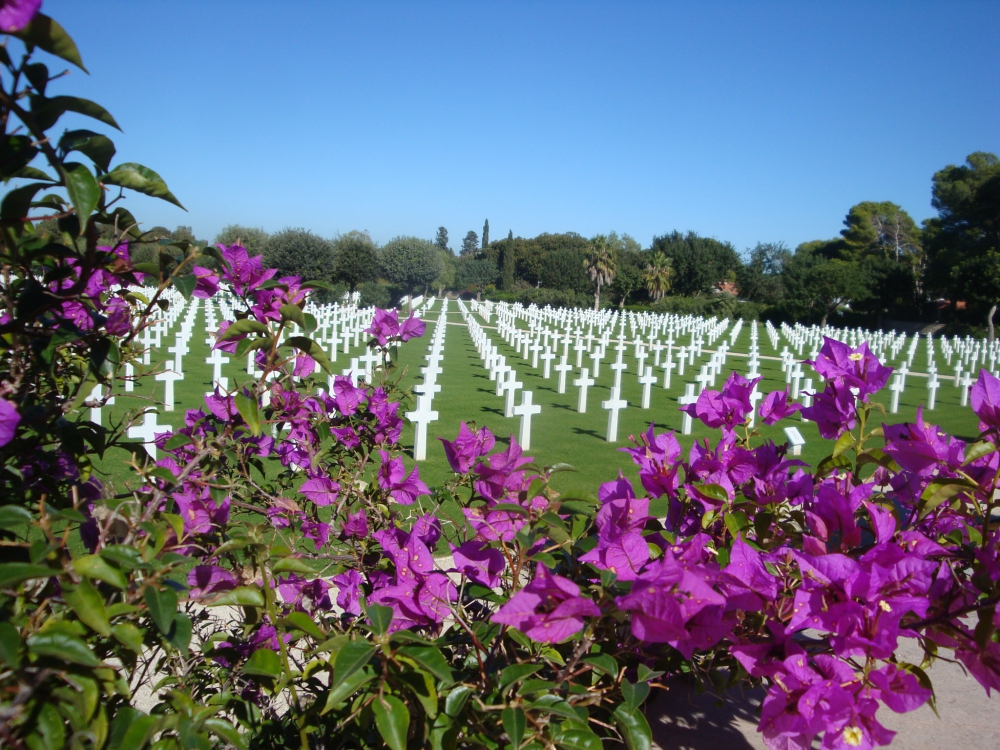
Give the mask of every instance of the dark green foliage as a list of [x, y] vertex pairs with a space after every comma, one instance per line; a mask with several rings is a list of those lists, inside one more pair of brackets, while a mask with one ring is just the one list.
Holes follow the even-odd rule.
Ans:
[[501, 285], [504, 290], [513, 290], [515, 282], [516, 256], [516, 252], [512, 230], [510, 230], [506, 243], [504, 245], [502, 253], [501, 278]]
[[759, 243], [750, 251], [747, 260], [737, 269], [736, 280], [739, 295], [742, 299], [772, 305], [780, 303], [783, 297], [784, 289], [782, 281], [782, 273], [786, 262], [791, 258], [792, 254], [784, 243]]
[[443, 263], [437, 247], [429, 241], [413, 237], [396, 237], [380, 249], [379, 255], [384, 275], [390, 281], [400, 286], [405, 293], [422, 292], [443, 272]]
[[573, 292], [590, 293], [593, 285], [587, 277], [583, 264], [583, 257], [575, 250], [568, 248], [563, 248], [544, 254], [541, 259], [539, 277], [542, 287]]
[[484, 251], [489, 244], [489, 223], [487, 218], [484, 223], [482, 238], [482, 243], [481, 247]]
[[654, 237], [651, 251], [660, 252], [672, 260], [675, 274], [672, 284], [672, 290], [679, 295], [690, 296], [710, 293], [717, 283], [729, 280], [735, 280], [736, 273], [741, 264], [734, 247], [729, 242], [721, 242], [715, 239], [702, 237], [693, 232], [689, 232], [685, 235], [675, 231], [665, 235]]
[[495, 262], [488, 259], [481, 259], [467, 256], [459, 259], [456, 267], [454, 287], [461, 291], [470, 291], [481, 292], [488, 286], [497, 283], [499, 272]]
[[793, 318], [804, 322], [825, 325], [829, 315], [846, 303], [858, 304], [867, 298], [869, 292], [859, 263], [839, 259], [838, 252], [842, 246], [842, 241], [813, 241], [799, 246], [794, 255], [785, 262], [783, 275], [784, 289], [784, 311]]
[[449, 254], [453, 254], [449, 246], [448, 230], [442, 226], [438, 228], [434, 244]]
[[264, 266], [278, 269], [278, 277], [293, 275], [301, 276], [304, 280], [333, 281], [334, 255], [333, 243], [303, 228], [287, 228], [282, 231], [270, 236], [264, 245]]
[[358, 287], [360, 294], [360, 306], [374, 306], [382, 308], [387, 308], [392, 307], [393, 303], [390, 287], [386, 284], [373, 281], [362, 282]]
[[270, 235], [263, 228], [246, 226], [237, 224], [228, 224], [215, 237], [214, 243], [226, 245], [238, 244], [244, 247], [252, 257], [263, 254], [265, 245]]
[[[643, 271], [648, 262], [647, 254], [634, 250], [625, 249], [617, 251], [617, 269], [615, 277], [608, 289], [612, 301], [622, 307], [631, 303], [648, 300], [643, 284]], [[613, 238], [609, 236], [609, 242]]]
[[460, 252], [460, 256], [468, 256], [475, 255], [479, 250], [479, 240], [478, 236], [474, 231], [470, 230], [466, 235], [462, 243], [462, 248]]
[[377, 247], [368, 233], [356, 230], [340, 235], [333, 240], [334, 261], [332, 278], [336, 281], [344, 283], [352, 294], [361, 283], [375, 280], [379, 272], [379, 263], [377, 253]]
[[648, 306], [635, 307], [631, 309], [649, 309], [655, 312], [685, 315], [728, 317], [734, 319], [742, 318], [748, 320], [757, 320], [760, 316], [760, 307], [754, 303], [739, 300], [728, 294], [721, 293], [714, 295], [698, 297], [690, 297], [668, 296]]
[[524, 305], [534, 304], [540, 306], [588, 308], [593, 306], [593, 296], [586, 293], [577, 293], [567, 290], [543, 288], [527, 288], [519, 291], [513, 292], [494, 291], [486, 294], [487, 298], [499, 301], [518, 302]]

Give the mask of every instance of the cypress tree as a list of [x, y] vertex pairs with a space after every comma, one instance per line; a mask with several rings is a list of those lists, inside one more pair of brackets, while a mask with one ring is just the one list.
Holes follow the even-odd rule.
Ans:
[[482, 239], [482, 250], [485, 250], [489, 244], [489, 222], [486, 218], [483, 230]]
[[514, 242], [513, 235], [511, 229], [508, 236], [503, 255], [502, 270], [502, 277], [501, 281], [503, 289], [507, 291], [512, 290], [514, 286], [515, 276], [515, 265]]

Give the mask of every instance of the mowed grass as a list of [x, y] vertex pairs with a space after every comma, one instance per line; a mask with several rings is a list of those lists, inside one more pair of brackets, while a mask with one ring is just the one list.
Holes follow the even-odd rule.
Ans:
[[[587, 413], [576, 413], [578, 389], [570, 384], [580, 370], [568, 374], [566, 394], [557, 394], [557, 372], [543, 379], [541, 360], [536, 370], [501, 339], [496, 330], [477, 317], [507, 360], [543, 411], [532, 419], [532, 446], [527, 452], [541, 467], [568, 463], [574, 470], [554, 474], [553, 487], [566, 495], [595, 496], [601, 483], [613, 480], [620, 471], [635, 481], [637, 474], [629, 456], [619, 450], [655, 422], [657, 431], [675, 430], [686, 453], [695, 439], [716, 442], [719, 434], [695, 421], [692, 435], [680, 435], [682, 417], [677, 400], [716, 345], [709, 345], [701, 358], [680, 377], [674, 370], [671, 389], [662, 388], [662, 367], [654, 371], [661, 381], [653, 387], [650, 410], [640, 409], [642, 390], [631, 345], [623, 357], [629, 368], [622, 374], [622, 396], [630, 405], [620, 413], [618, 442], [606, 442], [607, 412], [601, 408], [613, 382], [613, 347], [602, 362], [597, 383], [590, 388]], [[504, 398], [495, 395], [496, 385], [485, 369], [455, 302], [450, 303], [438, 392], [432, 403], [440, 418], [428, 426], [427, 460], [420, 463], [420, 476], [433, 487], [454, 478], [438, 438], [454, 439], [462, 422], [487, 427], [497, 435], [500, 450], [512, 435], [518, 435], [520, 418], [504, 418]], [[210, 351], [202, 306], [184, 362], [185, 380], [175, 383], [175, 411], [166, 413], [160, 405], [159, 423], [181, 427], [185, 410], [202, 407], [205, 392], [211, 389], [212, 367], [204, 362]], [[978, 421], [969, 407], [960, 407], [960, 390], [943, 377], [936, 410], [924, 413], [926, 420], [968, 441], [978, 434]], [[427, 334], [400, 347], [397, 362], [404, 390], [423, 381], [419, 368], [425, 364], [431, 335], [439, 319], [441, 302], [426, 314]], [[814, 424], [793, 417], [769, 428], [757, 420], [762, 437], [784, 443], [784, 426], [796, 425], [806, 440], [801, 458], [813, 467], [832, 451], [832, 443], [821, 439]], [[116, 405], [104, 408], [104, 425], [121, 420], [127, 412], [162, 402], [163, 384], [145, 377], [131, 395], [116, 391]], [[761, 324], [759, 341], [763, 393], [785, 387], [777, 355], [787, 342], [782, 338], [774, 349]], [[134, 481], [127, 452], [113, 448], [95, 467], [116, 492], [126, 491]], [[926, 378], [910, 376], [897, 414], [888, 416], [890, 424], [914, 420], [918, 406], [927, 402]], [[750, 345], [750, 326], [745, 324], [726, 366], [745, 375], [748, 369], [745, 355]], [[222, 369], [232, 388], [250, 377], [245, 372], [246, 359], [234, 359]], [[157, 369], [170, 356], [165, 347], [173, 345], [176, 327], [153, 354], [151, 369]], [[365, 336], [347, 355], [341, 350], [334, 365], [337, 373], [364, 350]], [[412, 466], [413, 425], [406, 423], [401, 440], [407, 452], [406, 465]], [[926, 345], [922, 340], [912, 370], [925, 373], [927, 365]], [[940, 374], [950, 372], [939, 350], [936, 357]], [[874, 398], [888, 406], [891, 396], [887, 388]], [[822, 383], [809, 366], [803, 367], [818, 389]], [[413, 401], [405, 401], [400, 411], [412, 410]], [[720, 389], [726, 377], [718, 376], [714, 388]], [[895, 367], [905, 358], [906, 346], [894, 363]], [[677, 340], [677, 346], [688, 342], [686, 335]], [[592, 365], [588, 356], [584, 355], [583, 366]], [[569, 363], [575, 364], [575, 353], [570, 351]]]

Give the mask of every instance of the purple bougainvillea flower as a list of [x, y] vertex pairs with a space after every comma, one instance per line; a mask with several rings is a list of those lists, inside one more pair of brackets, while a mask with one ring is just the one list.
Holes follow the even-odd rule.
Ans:
[[376, 309], [372, 322], [366, 332], [371, 333], [376, 340], [379, 346], [385, 347], [389, 340], [399, 335], [400, 326], [399, 328], [398, 313], [394, 310], [388, 310]]
[[230, 505], [230, 500], [227, 496], [222, 503], [218, 504], [209, 496], [206, 490], [204, 495], [198, 496], [191, 492], [176, 492], [171, 496], [178, 507], [178, 513], [183, 519], [185, 535], [210, 533], [217, 527], [222, 527], [228, 522]]
[[531, 639], [541, 642], [558, 642], [577, 634], [584, 626], [584, 617], [598, 617], [602, 613], [593, 601], [581, 595], [579, 587], [568, 579], [551, 573], [543, 564], [538, 564], [534, 579], [518, 592], [491, 617], [492, 621], [520, 629]]
[[107, 303], [105, 307], [105, 314], [107, 318], [105, 325], [106, 330], [110, 335], [119, 336], [123, 336], [129, 333], [131, 329], [131, 308], [125, 300], [119, 297], [112, 297]]
[[834, 339], [824, 337], [824, 341], [816, 361], [807, 361], [825, 380], [857, 389], [859, 397], [863, 400], [884, 387], [893, 369], [883, 365], [864, 342], [856, 349]]
[[963, 464], [965, 443], [947, 435], [936, 426], [925, 423], [923, 419], [923, 407], [919, 406], [917, 414], [916, 422], [891, 425], [882, 424], [886, 444], [884, 449], [904, 470], [920, 475], [930, 475], [938, 472], [939, 467], [946, 467], [953, 471], [961, 469]]
[[979, 418], [981, 431], [1000, 431], [1000, 380], [984, 369], [980, 370], [979, 376], [970, 393], [970, 404], [973, 411]]
[[450, 545], [456, 569], [471, 580], [492, 589], [500, 585], [500, 576], [505, 568], [505, 560], [502, 552], [478, 541], [473, 540], [458, 546]]
[[234, 354], [240, 341], [247, 337], [244, 335], [237, 335], [223, 342], [222, 337], [233, 323], [232, 321], [223, 321], [218, 331], [215, 336], [216, 341], [212, 348], [213, 350], [217, 349], [225, 352]]
[[310, 539], [314, 542], [315, 549], [318, 550], [326, 545], [329, 539], [331, 529], [330, 525], [322, 522], [306, 519], [302, 521], [301, 528], [304, 537]]
[[760, 377], [750, 381], [733, 371], [727, 380], [721, 391], [704, 390], [695, 402], [679, 409], [698, 419], [711, 428], [715, 429], [722, 427], [730, 431], [737, 425], [742, 424], [752, 409], [750, 396]]
[[336, 376], [334, 380], [333, 393], [332, 393], [337, 410], [344, 416], [351, 416], [356, 412], [359, 405], [365, 394], [364, 390], [353, 385], [350, 377], [340, 376]]
[[419, 495], [429, 494], [430, 490], [419, 478], [418, 468], [414, 467], [410, 474], [406, 475], [405, 468], [402, 457], [398, 456], [390, 458], [390, 454], [385, 451], [379, 451], [382, 462], [378, 472], [379, 486], [388, 493], [393, 500], [402, 505], [410, 505], [414, 503]]
[[198, 599], [235, 588], [238, 582], [233, 573], [225, 568], [213, 565], [199, 565], [190, 571], [187, 578], [187, 583], [190, 588], [189, 595], [190, 599]]
[[352, 538], [363, 539], [367, 537], [369, 533], [369, 528], [366, 514], [364, 508], [353, 514], [349, 514], [347, 521], [343, 524], [342, 533], [345, 537]]
[[815, 422], [822, 437], [828, 440], [836, 439], [841, 433], [853, 429], [856, 424], [856, 417], [855, 398], [847, 385], [830, 382], [823, 392], [815, 395], [812, 406], [801, 409], [803, 418]]
[[286, 578], [279, 578], [277, 588], [279, 594], [285, 602], [298, 609], [311, 612], [317, 609], [328, 610], [332, 607], [329, 595], [330, 583], [319, 578], [310, 581], [293, 573]]
[[331, 580], [338, 589], [336, 604], [347, 613], [357, 616], [362, 612], [360, 603], [361, 587], [363, 583], [363, 577], [356, 570], [349, 570], [344, 573], [334, 576]]
[[399, 325], [399, 334], [401, 342], [405, 342], [411, 339], [423, 336], [426, 329], [426, 323], [412, 314]]
[[299, 352], [295, 360], [293, 372], [293, 376], [298, 377], [309, 377], [315, 371], [316, 363], [314, 359], [305, 353]]
[[788, 403], [789, 392], [787, 387], [784, 391], [774, 391], [766, 395], [762, 400], [759, 411], [761, 417], [765, 424], [772, 425], [802, 409], [802, 405], [792, 402]]
[[308, 499], [319, 506], [327, 506], [334, 502], [337, 498], [339, 494], [339, 486], [329, 478], [323, 477], [315, 477], [308, 480], [301, 485], [300, 492]]
[[599, 568], [610, 570], [616, 574], [619, 580], [627, 581], [634, 580], [651, 557], [646, 541], [640, 532], [649, 518], [648, 511], [649, 502], [647, 498], [636, 499], [630, 482], [620, 474], [618, 480], [601, 485], [599, 495], [602, 505], [597, 514], [598, 546], [580, 557], [580, 561], [592, 563]]
[[665, 495], [675, 498], [679, 484], [678, 470], [680, 463], [681, 447], [672, 431], [655, 435], [655, 425], [651, 423], [648, 431], [640, 436], [636, 442], [637, 448], [621, 448], [622, 451], [630, 454], [634, 463], [639, 467], [639, 476], [644, 489], [653, 497], [659, 498]]
[[21, 418], [15, 406], [5, 399], [0, 399], [0, 447], [7, 445], [14, 437]]
[[235, 292], [239, 295], [243, 296], [254, 290], [261, 284], [273, 277], [276, 273], [276, 269], [263, 270], [261, 255], [250, 257], [246, 249], [238, 244], [227, 246], [219, 244], [218, 247], [226, 264], [222, 271], [223, 278], [231, 283]]
[[209, 298], [213, 296], [218, 292], [219, 284], [219, 278], [213, 270], [194, 265], [192, 272], [196, 279], [196, 285], [192, 295], [198, 298]]
[[1, 0], [0, 5], [0, 31], [7, 33], [15, 33], [26, 27], [38, 13], [43, 0]]
[[494, 447], [495, 437], [488, 429], [484, 427], [474, 433], [463, 420], [460, 424], [459, 434], [454, 441], [449, 441], [442, 438], [438, 438], [443, 444], [447, 460], [454, 472], [461, 474], [467, 474], [478, 458], [488, 453]]

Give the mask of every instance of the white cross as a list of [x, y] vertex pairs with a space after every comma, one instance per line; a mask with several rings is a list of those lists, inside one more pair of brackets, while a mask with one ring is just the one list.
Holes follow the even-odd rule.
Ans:
[[514, 416], [515, 398], [517, 390], [523, 388], [524, 383], [516, 380], [516, 371], [511, 370], [507, 380], [502, 384], [501, 388], [506, 397], [505, 406], [505, 417], [510, 418]]
[[405, 414], [409, 421], [416, 424], [414, 438], [414, 457], [416, 461], [422, 461], [426, 459], [427, 427], [429, 423], [438, 419], [438, 412], [431, 410], [431, 397], [427, 395], [418, 396], [416, 410]]
[[134, 366], [130, 363], [125, 365], [125, 392], [133, 392], [135, 383], [133, 379], [134, 377]]
[[539, 357], [544, 361], [543, 372], [543, 379], [549, 379], [551, 374], [551, 362], [556, 356], [547, 346], [544, 353]]
[[759, 391], [757, 385], [755, 384], [754, 388], [749, 398], [751, 405], [751, 410], [749, 416], [749, 427], [753, 428], [755, 424], [756, 412], [757, 405], [760, 400], [762, 400], [763, 396]]
[[360, 370], [358, 358], [350, 358], [350, 366], [342, 371], [342, 375], [350, 378], [353, 386], [357, 387], [358, 383], [359, 371]]
[[801, 403], [807, 408], [812, 406], [813, 396], [813, 380], [807, 377], [804, 381], [801, 393]]
[[143, 351], [143, 364], [148, 366], [151, 362], [150, 358], [151, 356], [151, 350], [153, 342], [153, 334], [151, 327], [147, 326], [143, 331], [142, 337]]
[[706, 389], [711, 378], [711, 377], [707, 372], [707, 368], [702, 365], [699, 375], [695, 376], [694, 380], [699, 384], [699, 393]]
[[[91, 408], [90, 413], [90, 421], [98, 425], [102, 425], [102, 406], [96, 406]], [[103, 390], [103, 385], [99, 384], [94, 386], [87, 400], [96, 401], [101, 401]]]
[[187, 340], [181, 336], [175, 336], [175, 345], [167, 349], [168, 352], [174, 354], [174, 369], [178, 372], [183, 372], [182, 365], [183, 356], [189, 352], [187, 345]]
[[567, 356], [563, 355], [560, 360], [560, 364], [554, 366], [554, 368], [558, 374], [557, 393], [562, 394], [566, 393], [566, 385], [567, 373], [572, 371], [573, 367], [567, 363]]
[[532, 368], [537, 370], [539, 354], [543, 349], [538, 339], [535, 339], [529, 348], [530, 348], [532, 355]]
[[927, 387], [929, 392], [927, 406], [928, 411], [934, 410], [936, 401], [936, 393], [940, 386], [936, 373], [932, 373], [928, 379]]
[[229, 358], [224, 356], [221, 350], [215, 349], [210, 357], [206, 358], [205, 363], [213, 366], [213, 382], [216, 383], [220, 382], [222, 378], [222, 365], [226, 364], [230, 361]]
[[164, 402], [166, 411], [174, 411], [174, 383], [178, 380], [183, 380], [183, 375], [173, 370], [174, 360], [167, 360], [165, 364], [165, 370], [155, 376], [155, 380], [164, 382]]
[[[689, 383], [685, 385], [685, 391], [684, 395], [678, 398], [678, 403], [684, 406], [697, 402], [698, 397], [694, 392], [695, 387], [694, 384]], [[685, 435], [691, 434], [693, 422], [691, 416], [686, 412], [682, 412], [682, 434]]]
[[804, 375], [803, 371], [797, 362], [791, 374], [791, 398], [796, 401], [799, 397], [800, 383]]
[[365, 380], [371, 384], [375, 364], [379, 361], [380, 356], [373, 351], [369, 351], [359, 357], [359, 363], [364, 363]]
[[503, 396], [503, 384], [507, 378], [507, 374], [513, 371], [513, 368], [507, 365], [502, 365], [496, 369], [496, 396]]
[[587, 392], [589, 387], [595, 384], [595, 380], [589, 377], [589, 373], [588, 368], [582, 368], [580, 376], [573, 381], [573, 385], [579, 387], [578, 406], [578, 413], [586, 413], [587, 409]]
[[413, 386], [413, 391], [421, 395], [429, 395], [432, 397], [442, 390], [442, 386], [435, 383], [424, 383]]
[[649, 366], [645, 368], [645, 375], [639, 378], [639, 383], [643, 386], [641, 408], [646, 409], [650, 409], [651, 393], [652, 385], [656, 384], [658, 379], [653, 373], [653, 367]]
[[904, 390], [903, 379], [898, 371], [893, 377], [892, 383], [889, 387], [891, 392], [890, 413], [894, 414], [898, 413], [900, 393]]
[[593, 367], [593, 374], [595, 378], [599, 377], [600, 363], [603, 357], [603, 352], [600, 348], [596, 348], [589, 356], [592, 361]]
[[620, 391], [621, 385], [621, 372], [627, 369], [627, 364], [622, 361], [617, 361], [610, 365], [610, 368], [615, 371], [614, 376], [614, 386], [612, 386]]
[[681, 377], [684, 373], [686, 361], [686, 351], [685, 347], [681, 346], [678, 350], [678, 363], [677, 374]]
[[666, 359], [663, 364], [664, 372], [664, 389], [669, 389], [671, 386], [671, 378], [672, 370], [676, 369], [678, 365], [672, 361], [671, 356], [668, 354]]
[[[146, 449], [150, 456], [155, 461], [157, 457], [157, 449], [154, 440], [156, 433], [167, 431], [173, 429], [168, 425], [163, 425], [157, 424], [157, 413], [151, 410], [145, 412], [143, 424], [130, 427], [127, 434], [129, 438], [138, 438], [146, 445]], [[164, 428], [159, 430], [156, 428]]]
[[968, 405], [970, 389], [973, 384], [973, 381], [971, 377], [971, 373], [966, 373], [963, 377], [962, 382], [961, 399], [960, 403], [963, 407]]
[[607, 442], [616, 442], [617, 438], [619, 417], [619, 412], [623, 409], [627, 407], [628, 403], [620, 398], [620, 389], [614, 386], [611, 390], [609, 399], [602, 402], [602, 408], [608, 411], [607, 433], [606, 438]]
[[522, 403], [514, 408], [512, 414], [520, 417], [519, 441], [521, 448], [526, 450], [530, 448], [531, 436], [531, 421], [533, 416], [541, 413], [541, 406], [532, 403], [532, 399], [533, 395], [532, 391], [522, 391]]

